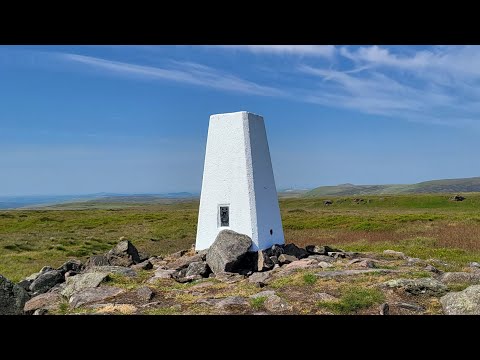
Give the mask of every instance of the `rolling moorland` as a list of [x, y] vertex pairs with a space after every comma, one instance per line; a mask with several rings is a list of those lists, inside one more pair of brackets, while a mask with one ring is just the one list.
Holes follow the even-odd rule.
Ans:
[[[330, 245], [346, 251], [359, 253], [383, 272], [359, 275], [352, 279], [345, 278], [335, 279], [318, 277], [311, 269], [300, 269], [293, 273], [275, 279], [262, 290], [274, 291], [295, 307], [289, 313], [343, 313], [378, 314], [378, 306], [385, 301], [399, 306], [392, 308], [391, 313], [413, 313], [442, 314], [438, 294], [409, 295], [405, 292], [380, 291], [379, 286], [400, 276], [415, 279], [430, 279], [433, 273], [424, 269], [427, 264], [442, 272], [469, 272], [471, 263], [480, 261], [480, 193], [465, 192], [463, 201], [452, 201], [453, 193], [334, 196], [314, 196], [310, 193], [280, 196], [280, 206], [286, 241], [303, 248], [307, 245]], [[105, 253], [117, 244], [122, 237], [131, 240], [141, 253], [162, 257], [184, 249], [190, 249], [195, 240], [198, 206], [197, 199], [119, 199], [107, 197], [83, 202], [65, 203], [39, 208], [0, 211], [0, 274], [16, 282], [46, 266], [58, 267], [68, 259], [78, 259], [84, 262], [92, 255]], [[196, 303], [198, 288], [212, 288], [206, 293], [219, 300], [231, 295], [251, 297], [247, 313], [264, 310], [265, 296], [254, 297], [261, 290], [249, 283], [228, 284], [211, 278], [179, 285], [172, 279], [164, 279], [151, 287], [159, 294], [166, 294], [157, 307], [150, 308], [143, 313], [161, 314], [184, 313], [216, 313], [216, 307], [201, 306]], [[135, 279], [114, 275], [106, 284], [132, 291], [144, 286], [151, 272], [142, 270]], [[329, 270], [362, 269], [348, 259], [336, 259]], [[468, 287], [468, 282], [454, 281], [448, 285], [450, 291], [460, 291]], [[73, 310], [64, 303], [56, 313], [85, 312], [84, 308]], [[404, 253], [406, 258], [392, 258], [384, 254], [385, 249]], [[327, 298], [316, 299], [320, 290]], [[332, 304], [327, 294], [337, 296]], [[385, 273], [396, 270], [400, 273]], [[116, 308], [115, 313], [124, 311]]]

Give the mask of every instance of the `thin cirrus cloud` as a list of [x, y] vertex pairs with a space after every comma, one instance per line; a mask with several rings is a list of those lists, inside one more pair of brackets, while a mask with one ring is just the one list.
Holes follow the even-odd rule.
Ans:
[[316, 56], [328, 58], [332, 58], [334, 55], [336, 50], [335, 46], [331, 45], [222, 45], [221, 48], [236, 50], [241, 50], [248, 51], [254, 53], [288, 54], [294, 55], [311, 56]]
[[248, 81], [233, 75], [222, 72], [204, 65], [188, 62], [174, 62], [178, 68], [176, 69], [171, 69], [133, 64], [129, 63], [114, 61], [88, 56], [73, 54], [61, 54], [62, 59], [113, 72], [120, 75], [141, 77], [146, 78], [167, 80], [224, 90], [263, 96], [285, 96], [284, 91], [268, 86], [260, 85], [254, 82]]
[[292, 79], [298, 79], [293, 87], [284, 85], [267, 86], [261, 83], [262, 73], [258, 73], [256, 82], [246, 80], [234, 74], [192, 62], [173, 62], [171, 67], [155, 67], [108, 60], [84, 55], [62, 54], [62, 58], [72, 62], [110, 71], [121, 75], [173, 81], [252, 95], [278, 97], [330, 107], [342, 108], [362, 113], [393, 117], [417, 122], [466, 127], [478, 126], [477, 115], [480, 110], [480, 92], [477, 85], [480, 79], [480, 46], [438, 46], [420, 49], [416, 48], [368, 46], [354, 48], [317, 45], [231, 45], [207, 47], [216, 50], [227, 48], [260, 54], [301, 55], [301, 60], [297, 59], [289, 65], [288, 76]]

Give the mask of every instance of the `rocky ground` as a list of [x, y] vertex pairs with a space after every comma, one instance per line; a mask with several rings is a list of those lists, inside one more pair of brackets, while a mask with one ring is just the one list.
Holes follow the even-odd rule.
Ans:
[[308, 246], [304, 249], [291, 244], [277, 246], [258, 252], [248, 252], [252, 240], [247, 236], [223, 230], [208, 251], [184, 250], [163, 258], [139, 253], [130, 241], [123, 239], [106, 254], [93, 256], [85, 263], [72, 259], [56, 269], [47, 266], [16, 284], [0, 275], [0, 314], [273, 314], [374, 314], [379, 315], [414, 314], [480, 314], [480, 264], [472, 263], [460, 272], [448, 272], [449, 264], [435, 259], [410, 258], [399, 252], [387, 250], [382, 253], [352, 253], [326, 246]]

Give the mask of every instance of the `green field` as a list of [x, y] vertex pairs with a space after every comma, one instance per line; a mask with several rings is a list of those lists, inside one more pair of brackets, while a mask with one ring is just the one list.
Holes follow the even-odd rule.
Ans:
[[[309, 244], [340, 244], [343, 249], [361, 251], [380, 251], [388, 248], [403, 251], [410, 256], [424, 258], [435, 258], [451, 262], [460, 268], [470, 261], [480, 261], [480, 193], [465, 193], [466, 200], [459, 202], [450, 201], [451, 194], [434, 194], [363, 196], [313, 198], [303, 197], [281, 198], [280, 204], [286, 241], [302, 246]], [[46, 265], [57, 266], [69, 258], [85, 259], [90, 255], [106, 252], [123, 236], [131, 240], [140, 251], [153, 255], [160, 255], [191, 247], [195, 240], [198, 206], [198, 201], [142, 204], [138, 203], [97, 203], [93, 201], [52, 207], [39, 210], [22, 210], [0, 211], [0, 274], [17, 281]], [[324, 199], [333, 200], [333, 205], [324, 205]]]

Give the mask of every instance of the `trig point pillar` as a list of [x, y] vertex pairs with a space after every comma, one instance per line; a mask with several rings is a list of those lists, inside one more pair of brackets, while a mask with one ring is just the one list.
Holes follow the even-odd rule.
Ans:
[[275, 244], [284, 244], [284, 238], [273, 172], [263, 117], [247, 112], [240, 112], [212, 115], [210, 119], [208, 132], [196, 240], [196, 250], [208, 249], [215, 240], [217, 235], [221, 230], [228, 229], [250, 236], [253, 242], [251, 250], [262, 250], [270, 247]]

